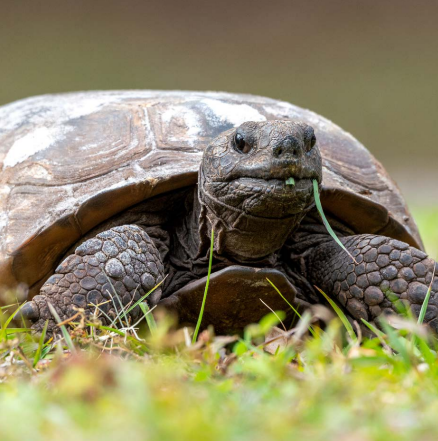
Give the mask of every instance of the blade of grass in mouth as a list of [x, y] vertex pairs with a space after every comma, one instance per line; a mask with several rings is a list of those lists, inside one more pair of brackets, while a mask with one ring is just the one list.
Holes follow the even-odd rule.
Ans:
[[314, 179], [313, 181], [314, 197], [316, 206], [321, 217], [324, 225], [330, 235], [335, 241], [351, 258], [355, 264], [358, 264], [356, 260], [346, 248], [336, 235], [334, 231], [330, 225], [323, 211], [323, 210], [319, 195], [319, 188], [317, 180]]

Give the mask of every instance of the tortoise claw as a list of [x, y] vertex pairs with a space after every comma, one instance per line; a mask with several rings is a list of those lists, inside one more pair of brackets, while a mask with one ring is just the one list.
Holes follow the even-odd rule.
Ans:
[[40, 316], [39, 309], [37, 305], [34, 301], [29, 301], [31, 302], [28, 302], [15, 314], [14, 319], [21, 319], [23, 318], [28, 320], [35, 321], [40, 318]]

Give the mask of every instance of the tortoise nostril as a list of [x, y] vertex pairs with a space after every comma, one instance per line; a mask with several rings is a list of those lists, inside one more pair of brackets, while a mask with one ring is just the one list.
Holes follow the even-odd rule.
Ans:
[[273, 154], [276, 158], [285, 157], [293, 158], [297, 159], [300, 156], [302, 147], [299, 140], [291, 136], [287, 136], [282, 140], [274, 145], [273, 150]]
[[274, 149], [274, 156], [278, 158], [284, 155], [290, 155], [295, 158], [297, 158], [299, 155], [299, 150], [298, 148], [290, 147], [276, 147], [278, 148]]

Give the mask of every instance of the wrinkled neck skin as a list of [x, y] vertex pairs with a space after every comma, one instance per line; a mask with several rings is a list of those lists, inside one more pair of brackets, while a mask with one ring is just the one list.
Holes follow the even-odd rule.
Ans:
[[225, 205], [212, 197], [204, 191], [200, 184], [194, 199], [194, 207], [193, 214], [197, 219], [197, 226], [194, 221], [190, 224], [198, 231], [192, 233], [199, 235], [199, 241], [198, 256], [205, 255], [205, 248], [210, 246], [211, 233], [214, 228], [214, 252], [217, 257], [222, 257], [240, 263], [253, 263], [259, 261], [271, 261], [274, 253], [282, 247], [287, 239], [298, 226], [310, 208], [296, 215], [282, 219], [276, 219], [251, 216], [237, 209]]

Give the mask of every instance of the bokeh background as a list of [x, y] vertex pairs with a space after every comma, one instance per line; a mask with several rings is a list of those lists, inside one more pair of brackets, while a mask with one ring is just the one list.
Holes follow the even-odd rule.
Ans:
[[324, 0], [227, 1], [67, 0], [21, 1], [0, 0], [0, 104], [37, 94], [96, 89], [170, 89], [217, 90], [258, 94], [289, 101], [322, 114], [349, 131], [369, 148], [395, 178], [413, 208], [437, 204], [438, 85], [438, 2], [434, 0]]

